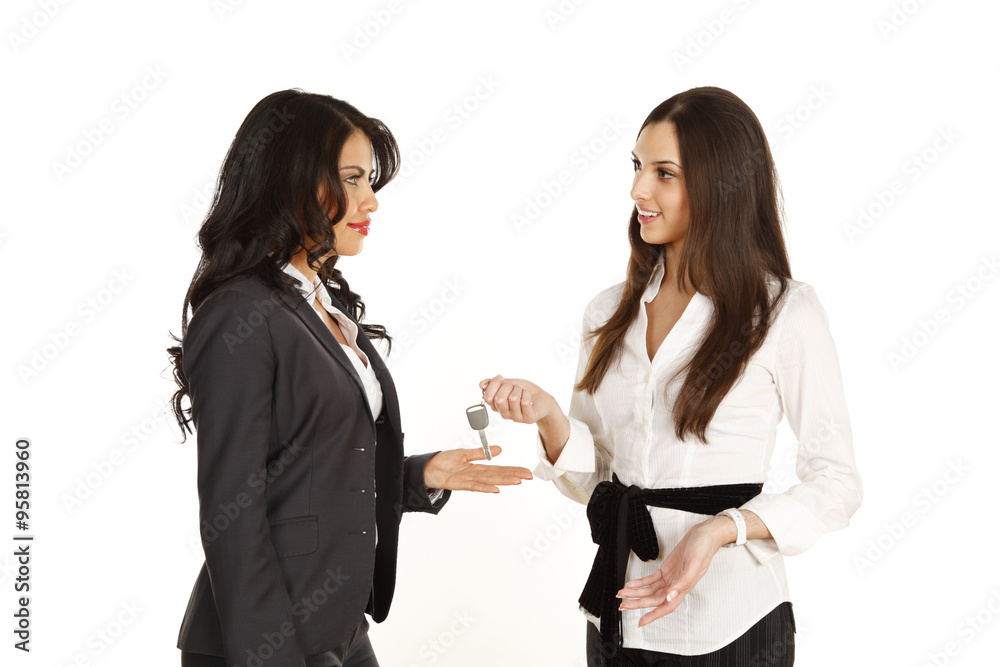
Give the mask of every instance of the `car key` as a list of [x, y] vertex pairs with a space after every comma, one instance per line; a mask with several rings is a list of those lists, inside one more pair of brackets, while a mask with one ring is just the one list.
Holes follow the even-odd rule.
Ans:
[[491, 461], [492, 457], [485, 433], [485, 429], [489, 426], [489, 417], [484, 401], [480, 404], [467, 408], [467, 416], [470, 426], [479, 433], [486, 460]]

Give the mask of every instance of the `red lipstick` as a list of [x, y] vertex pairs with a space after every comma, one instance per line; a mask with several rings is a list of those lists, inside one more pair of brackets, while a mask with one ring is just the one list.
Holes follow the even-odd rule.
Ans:
[[370, 220], [366, 220], [359, 223], [348, 223], [348, 227], [361, 234], [367, 236], [369, 233]]

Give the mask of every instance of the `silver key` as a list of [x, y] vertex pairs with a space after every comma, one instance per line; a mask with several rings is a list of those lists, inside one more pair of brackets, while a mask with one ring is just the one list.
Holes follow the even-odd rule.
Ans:
[[479, 433], [486, 460], [491, 460], [492, 458], [486, 436], [485, 431], [489, 424], [489, 417], [487, 409], [484, 402], [467, 408], [467, 416], [470, 426]]

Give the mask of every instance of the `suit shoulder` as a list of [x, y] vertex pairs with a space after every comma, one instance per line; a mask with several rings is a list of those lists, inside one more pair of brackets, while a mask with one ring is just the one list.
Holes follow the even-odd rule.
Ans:
[[280, 289], [274, 285], [257, 275], [249, 273], [242, 273], [228, 279], [219, 285], [212, 293], [209, 298], [217, 293], [228, 292], [233, 292], [244, 295], [251, 298], [266, 298], [272, 296], [275, 292], [280, 293]]
[[229, 278], [214, 289], [202, 302], [191, 316], [188, 332], [202, 328], [213, 329], [243, 320], [248, 321], [255, 327], [265, 323], [278, 308], [285, 304], [284, 296], [280, 289], [251, 274], [242, 274]]
[[[255, 303], [259, 304], [263, 301], [269, 302], [273, 306], [278, 306], [284, 295], [279, 288], [265, 281], [254, 274], [245, 273], [231, 277], [216, 287], [199, 305], [198, 312], [209, 306], [216, 308], [226, 304]], [[268, 314], [274, 310], [270, 307]]]

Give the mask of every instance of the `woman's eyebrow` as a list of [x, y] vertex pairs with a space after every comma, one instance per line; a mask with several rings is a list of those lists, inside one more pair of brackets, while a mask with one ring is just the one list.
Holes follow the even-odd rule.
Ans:
[[[679, 164], [671, 160], [660, 160], [653, 163], [657, 165], [664, 164], [672, 164], [679, 168], [683, 168]], [[631, 153], [632, 157], [637, 161], [641, 161], [636, 157], [634, 153]]]
[[365, 169], [359, 166], [353, 165], [349, 165], [340, 168], [340, 171], [355, 169], [363, 174], [367, 173]]

